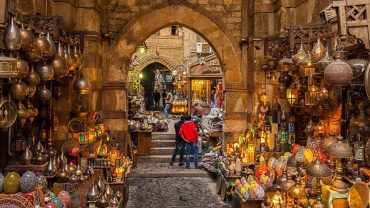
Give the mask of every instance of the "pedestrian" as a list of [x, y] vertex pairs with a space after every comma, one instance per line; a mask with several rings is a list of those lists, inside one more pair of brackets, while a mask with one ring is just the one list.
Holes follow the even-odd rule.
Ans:
[[189, 115], [184, 116], [185, 120], [185, 121], [181, 126], [179, 133], [180, 135], [186, 143], [186, 168], [189, 169], [190, 167], [190, 150], [192, 149], [194, 160], [195, 168], [199, 168], [198, 163], [198, 153], [197, 149], [198, 135], [197, 127], [193, 121], [191, 121], [191, 116]]
[[154, 100], [155, 104], [155, 108], [158, 109], [159, 109], [159, 105], [160, 97], [161, 97], [160, 93], [156, 90], [154, 94], [153, 95]]
[[164, 90], [161, 95], [162, 96], [162, 100], [163, 108], [165, 107], [165, 99], [167, 96], [166, 92]]
[[175, 161], [178, 151], [180, 151], [180, 155], [179, 162], [178, 166], [182, 166], [185, 164], [181, 161], [183, 161], [183, 155], [184, 157], [186, 143], [185, 142], [182, 138], [179, 133], [181, 126], [184, 122], [185, 120], [184, 116], [181, 116], [180, 121], [176, 122], [174, 125], [174, 127], [176, 135], [176, 143], [175, 150], [174, 150], [172, 158], [169, 164], [172, 166]]
[[164, 107], [165, 118], [169, 118], [168, 117], [170, 113], [170, 110], [173, 98], [173, 96], [171, 92], [169, 90], [167, 93], [167, 96], [165, 100], [165, 109]]

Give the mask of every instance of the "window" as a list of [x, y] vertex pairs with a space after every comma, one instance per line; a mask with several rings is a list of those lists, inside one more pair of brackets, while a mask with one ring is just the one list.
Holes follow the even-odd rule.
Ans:
[[171, 35], [174, 36], [178, 36], [179, 35], [178, 32], [179, 34], [178, 26], [171, 26]]

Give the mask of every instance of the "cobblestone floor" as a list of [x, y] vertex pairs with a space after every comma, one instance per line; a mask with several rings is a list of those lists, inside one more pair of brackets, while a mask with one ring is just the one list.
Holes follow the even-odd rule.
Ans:
[[189, 177], [183, 178], [174, 178], [133, 178], [129, 179], [129, 195], [128, 208], [229, 208], [228, 205], [221, 201], [220, 197], [215, 192], [215, 182], [210, 178], [193, 178]]

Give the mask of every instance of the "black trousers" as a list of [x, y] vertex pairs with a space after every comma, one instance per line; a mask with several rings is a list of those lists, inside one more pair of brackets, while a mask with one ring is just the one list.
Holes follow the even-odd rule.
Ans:
[[179, 150], [180, 152], [180, 156], [179, 163], [182, 163], [184, 157], [185, 151], [186, 143], [182, 141], [181, 142], [177, 141], [176, 140], [176, 144], [175, 149], [173, 153], [173, 155], [171, 161], [174, 162], [175, 162], [177, 153], [178, 153]]

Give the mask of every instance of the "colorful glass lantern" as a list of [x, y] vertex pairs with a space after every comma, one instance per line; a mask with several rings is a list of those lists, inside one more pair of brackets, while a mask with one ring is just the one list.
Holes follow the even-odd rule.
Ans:
[[292, 106], [296, 104], [298, 96], [298, 92], [297, 90], [293, 88], [289, 88], [288, 90], [287, 88], [287, 99], [290, 104], [290, 106]]

